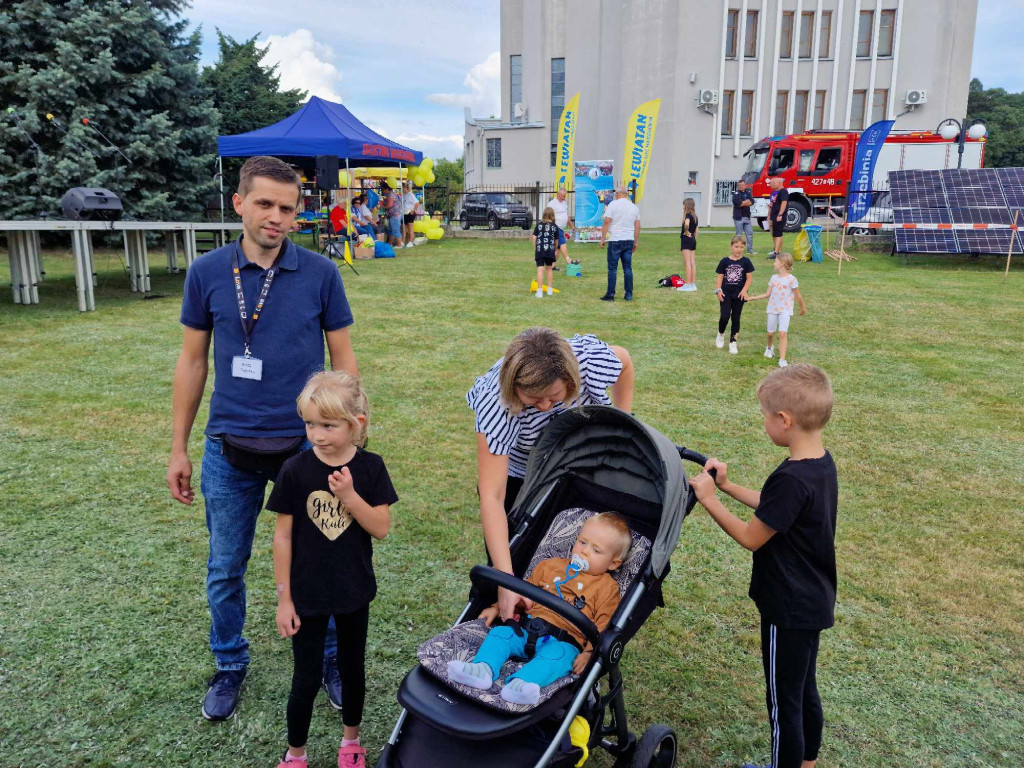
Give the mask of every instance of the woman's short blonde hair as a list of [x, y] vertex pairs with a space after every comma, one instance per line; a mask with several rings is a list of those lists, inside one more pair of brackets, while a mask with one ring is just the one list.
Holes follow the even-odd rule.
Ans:
[[756, 389], [756, 395], [763, 408], [770, 413], [788, 412], [799, 427], [806, 430], [822, 430], [830, 419], [833, 407], [833, 391], [830, 379], [823, 369], [813, 365], [804, 363], [777, 369], [759, 382]]
[[[299, 415], [305, 418], [304, 410], [311, 404], [315, 405], [323, 418], [331, 420], [342, 420], [348, 422], [352, 430], [354, 443], [359, 446], [365, 445], [370, 421], [370, 410], [367, 396], [358, 378], [343, 371], [325, 371], [313, 375], [309, 380], [297, 398], [297, 408]], [[358, 416], [364, 416], [364, 421], [360, 423]]]
[[579, 364], [568, 342], [556, 331], [543, 327], [534, 327], [525, 330], [515, 337], [506, 350], [499, 377], [499, 386], [502, 403], [515, 415], [526, 408], [518, 396], [517, 389], [529, 395], [543, 393], [557, 381], [563, 381], [566, 387], [565, 401], [569, 402], [577, 396], [581, 386]]

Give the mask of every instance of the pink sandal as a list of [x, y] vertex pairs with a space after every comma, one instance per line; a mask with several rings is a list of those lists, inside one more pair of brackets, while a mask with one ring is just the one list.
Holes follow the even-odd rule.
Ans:
[[366, 749], [359, 745], [348, 745], [340, 748], [338, 755], [338, 764], [339, 768], [366, 768], [365, 757]]
[[298, 758], [290, 756], [287, 749], [281, 761], [276, 768], [304, 768], [308, 765], [307, 757]]

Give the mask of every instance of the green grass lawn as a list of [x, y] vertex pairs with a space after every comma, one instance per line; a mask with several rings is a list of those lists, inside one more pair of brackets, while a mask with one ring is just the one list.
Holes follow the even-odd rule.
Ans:
[[[237, 718], [213, 725], [200, 718], [199, 703], [212, 668], [204, 585], [207, 537], [201, 500], [190, 509], [172, 502], [163, 481], [170, 440], [171, 375], [182, 333], [177, 321], [184, 275], [166, 275], [161, 249], [152, 249], [153, 301], [132, 294], [116, 251], [97, 252], [97, 312], [78, 313], [68, 252], [47, 251], [40, 306], [13, 305], [6, 259], [0, 266], [0, 580], [0, 766], [270, 766], [285, 745], [284, 711], [291, 672], [290, 645], [275, 634], [270, 515], [262, 516], [247, 581], [253, 662]], [[789, 359], [818, 363], [832, 375], [837, 404], [825, 440], [840, 468], [837, 626], [823, 635], [818, 676], [827, 720], [821, 766], [1018, 766], [1024, 753], [1024, 594], [1021, 590], [1024, 480], [1023, 261], [1004, 279], [1002, 258], [900, 258], [862, 253], [837, 276], [835, 262], [796, 265], [809, 313], [793, 321]], [[604, 304], [604, 255], [596, 245], [571, 248], [583, 262], [584, 278], [555, 277], [562, 294], [538, 301], [526, 290], [535, 270], [525, 242], [450, 239], [342, 271], [355, 316], [354, 344], [373, 408], [372, 449], [384, 455], [399, 493], [392, 532], [375, 550], [380, 591], [372, 612], [364, 741], [375, 757], [399, 713], [395, 692], [420, 642], [447, 626], [464, 604], [470, 567], [484, 558], [476, 504], [473, 418], [462, 397], [520, 329], [542, 323], [567, 334], [590, 333], [630, 349], [637, 370], [635, 414], [677, 442], [727, 459], [734, 480], [757, 487], [785, 454], [765, 437], [753, 388], [775, 363], [763, 358], [764, 304], [747, 307], [738, 357], [715, 348], [714, 266], [727, 249], [727, 234], [702, 235], [698, 256], [699, 293], [686, 294], [655, 287], [658, 278], [682, 270], [676, 234], [648, 234], [635, 258], [636, 302]], [[627, 649], [623, 664], [632, 729], [667, 723], [679, 733], [682, 766], [736, 766], [744, 757], [765, 760], [768, 744], [756, 610], [746, 596], [751, 557], [698, 511], [685, 523], [665, 592], [666, 602]], [[311, 766], [333, 766], [341, 723], [321, 697], [310, 736]], [[754, 286], [762, 291], [772, 268], [758, 255]], [[199, 471], [202, 422], [194, 430], [191, 458]]]

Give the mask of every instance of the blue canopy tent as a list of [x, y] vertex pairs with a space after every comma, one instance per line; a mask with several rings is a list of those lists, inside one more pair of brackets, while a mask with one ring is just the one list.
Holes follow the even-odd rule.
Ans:
[[[347, 170], [351, 163], [361, 166], [402, 166], [419, 165], [423, 158], [422, 153], [389, 140], [365, 126], [344, 105], [312, 96], [306, 104], [290, 116], [272, 125], [242, 134], [218, 136], [218, 164], [225, 157], [249, 157], [263, 155], [286, 157], [315, 157], [319, 155], [333, 155], [344, 160]], [[223, 187], [220, 197], [223, 205]], [[220, 177], [223, 182], [222, 164]]]
[[218, 152], [220, 157], [249, 157], [259, 155], [302, 157], [314, 157], [318, 155], [334, 155], [358, 165], [418, 165], [422, 160], [422, 153], [388, 140], [365, 126], [342, 105], [313, 96], [303, 107], [287, 118], [270, 126], [242, 134], [218, 137]]

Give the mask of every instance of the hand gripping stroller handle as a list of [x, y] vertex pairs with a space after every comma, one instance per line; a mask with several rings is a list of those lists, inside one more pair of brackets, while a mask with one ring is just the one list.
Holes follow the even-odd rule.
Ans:
[[[709, 459], [700, 453], [681, 446], [677, 446], [680, 458], [698, 464], [702, 469]], [[684, 517], [689, 514], [697, 503], [696, 496], [693, 489], [688, 486], [688, 491], [685, 503], [684, 512]], [[715, 469], [709, 471], [713, 478], [716, 474]]]
[[600, 632], [591, 620], [579, 610], [556, 594], [547, 591], [524, 580], [489, 566], [477, 565], [471, 569], [470, 578], [474, 583], [489, 582], [509, 590], [529, 599], [551, 610], [580, 630], [594, 650], [600, 647]]

